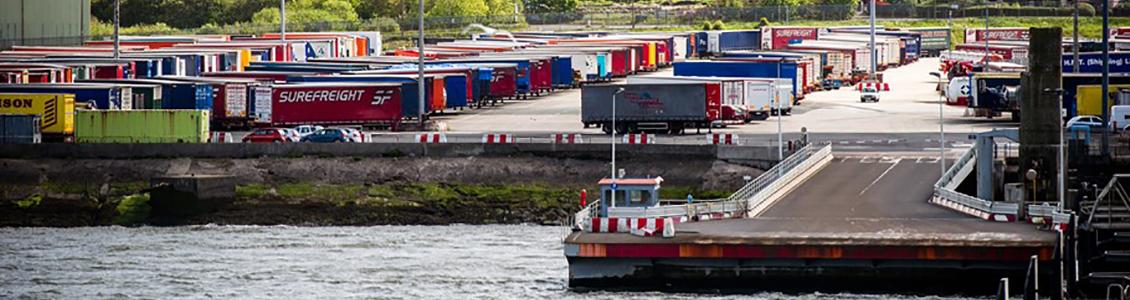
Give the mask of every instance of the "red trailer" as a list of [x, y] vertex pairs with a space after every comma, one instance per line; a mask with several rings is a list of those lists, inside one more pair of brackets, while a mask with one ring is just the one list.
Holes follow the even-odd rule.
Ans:
[[[1019, 63], [1026, 62], [1027, 56], [1027, 47], [1023, 46], [1009, 45], [995, 45], [990, 42], [988, 49], [990, 53], [1000, 55], [1005, 60]], [[956, 46], [955, 50], [961, 51], [976, 52], [984, 53], [986, 48], [985, 43], [964, 43]]]
[[815, 27], [774, 26], [762, 28], [762, 32], [761, 36], [762, 40], [761, 50], [772, 50], [785, 48], [790, 44], [794, 44], [804, 40], [816, 40], [818, 37], [819, 29]]
[[991, 28], [987, 30], [983, 28], [967, 28], [965, 31], [965, 42], [970, 43], [987, 41], [1029, 41], [1029, 32], [1028, 28]]
[[333, 125], [337, 124], [389, 125], [395, 128], [399, 123], [402, 117], [400, 84], [388, 83], [369, 83], [361, 84], [334, 83], [330, 84], [291, 84], [275, 85], [272, 90], [272, 126], [285, 126], [309, 124]]

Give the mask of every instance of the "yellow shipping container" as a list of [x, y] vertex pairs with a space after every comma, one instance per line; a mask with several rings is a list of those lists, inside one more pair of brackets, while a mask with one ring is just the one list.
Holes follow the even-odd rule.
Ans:
[[74, 121], [75, 111], [73, 94], [8, 94], [0, 93], [0, 114], [22, 114], [39, 115], [41, 122], [41, 133], [56, 135], [72, 135], [74, 131]]
[[[1102, 109], [1101, 85], [1081, 85], [1077, 87], [1076, 100], [1076, 107], [1077, 115], [1085, 115], [1102, 116], [1103, 112]], [[1113, 93], [1117, 92], [1121, 89], [1129, 89], [1130, 85], [1125, 84], [1117, 85], [1112, 83], [1109, 87], [1109, 91]], [[1114, 106], [1116, 99], [1108, 98], [1108, 106]]]

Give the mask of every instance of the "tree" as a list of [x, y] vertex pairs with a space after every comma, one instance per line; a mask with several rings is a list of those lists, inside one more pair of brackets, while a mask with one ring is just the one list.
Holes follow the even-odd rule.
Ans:
[[485, 16], [489, 13], [489, 8], [484, 0], [434, 0], [431, 7], [427, 11], [427, 16], [454, 17], [480, 17]]
[[[333, 23], [338, 22], [357, 22], [359, 18], [352, 5], [348, 0], [290, 0], [287, 4], [287, 24], [303, 24], [329, 22]], [[251, 20], [256, 23], [278, 23], [280, 16], [278, 7], [269, 7], [256, 12]]]
[[[521, 4], [516, 0], [485, 0], [489, 11], [489, 15], [494, 16], [508, 16], [520, 14], [522, 10]], [[517, 5], [518, 13], [515, 12], [515, 5]]]
[[579, 5], [580, 0], [527, 0], [525, 3], [525, 11], [532, 13], [551, 13], [574, 12]]

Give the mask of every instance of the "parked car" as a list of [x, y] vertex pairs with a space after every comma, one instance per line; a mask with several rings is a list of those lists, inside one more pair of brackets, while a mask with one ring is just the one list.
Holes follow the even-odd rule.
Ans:
[[282, 130], [285, 135], [290, 142], [300, 142], [302, 136], [298, 132], [297, 130], [288, 128], [282, 128], [279, 130]]
[[302, 137], [312, 134], [325, 128], [323, 126], [315, 125], [301, 125], [294, 128], [294, 130]]
[[241, 140], [245, 143], [278, 143], [289, 142], [291, 141], [287, 134], [282, 129], [276, 128], [259, 128], [246, 136]]
[[1103, 122], [1101, 118], [1096, 116], [1082, 115], [1071, 118], [1066, 124], [1066, 127], [1069, 128], [1080, 126], [1084, 126], [1092, 128], [1102, 128]]
[[353, 128], [339, 128], [341, 129], [348, 133], [350, 138], [352, 139], [352, 142], [364, 143], [365, 141], [365, 137], [364, 133], [360, 130]]
[[345, 130], [337, 128], [326, 128], [305, 136], [301, 140], [302, 142], [323, 143], [346, 143], [352, 140], [349, 135]]

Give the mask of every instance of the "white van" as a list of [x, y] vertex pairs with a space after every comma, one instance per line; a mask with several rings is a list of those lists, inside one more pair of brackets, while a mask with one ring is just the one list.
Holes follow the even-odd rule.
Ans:
[[1130, 130], [1130, 105], [1116, 105], [1111, 107], [1110, 117], [1111, 125], [1115, 131], [1120, 130], [1124, 131]]

